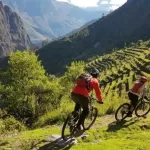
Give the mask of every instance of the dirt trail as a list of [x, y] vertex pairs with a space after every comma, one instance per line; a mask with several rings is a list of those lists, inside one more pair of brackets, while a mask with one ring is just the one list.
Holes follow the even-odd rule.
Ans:
[[[57, 134], [50, 134], [43, 136], [43, 139], [45, 140], [40, 140], [39, 137], [37, 137], [33, 139], [30, 140], [32, 141], [28, 141], [30, 148], [30, 150], [57, 150], [66, 149], [70, 149], [73, 145], [78, 144], [78, 141], [76, 139], [72, 139], [67, 141], [66, 142], [62, 140], [61, 135], [61, 133], [62, 125], [60, 126], [54, 126], [54, 128], [56, 127], [59, 131], [59, 133]], [[116, 123], [118, 122], [116, 122], [114, 114], [112, 115], [107, 115], [100, 117], [98, 117], [93, 125], [89, 131], [93, 129], [95, 129], [103, 127], [109, 127], [107, 128], [111, 131], [115, 131], [122, 128], [124, 126], [118, 124], [117, 126]], [[131, 118], [127, 118], [125, 122], [126, 122], [127, 120], [127, 124], [125, 123], [125, 125], [130, 125], [131, 124], [135, 122], [140, 119], [135, 116]], [[15, 138], [24, 133], [20, 133], [17, 135], [11, 135], [5, 138], [5, 140]], [[84, 132], [82, 136], [78, 137], [84, 140], [89, 136], [88, 133]], [[52, 127], [50, 125], [49, 127], [42, 128], [43, 130], [47, 130]], [[32, 142], [33, 143], [38, 143], [33, 146]], [[1, 137], [0, 139], [1, 141], [4, 137]], [[100, 142], [102, 141], [96, 140], [96, 142]], [[16, 141], [17, 143], [20, 141]], [[92, 143], [94, 142], [93, 140]], [[12, 144], [14, 145], [13, 142]], [[17, 149], [20, 150], [22, 149]]]

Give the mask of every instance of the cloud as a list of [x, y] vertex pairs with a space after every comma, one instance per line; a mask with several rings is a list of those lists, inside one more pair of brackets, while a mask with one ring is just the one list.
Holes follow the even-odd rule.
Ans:
[[97, 7], [101, 6], [106, 7], [106, 6], [110, 7], [114, 6], [112, 7], [118, 7], [125, 3], [127, 0], [56, 0], [58, 1], [62, 1], [67, 2], [80, 7]]
[[99, 2], [97, 3], [100, 10], [114, 10], [118, 8], [126, 2], [128, 0], [99, 0]]
[[104, 3], [108, 3], [108, 4], [113, 0], [99, 0], [98, 5]]

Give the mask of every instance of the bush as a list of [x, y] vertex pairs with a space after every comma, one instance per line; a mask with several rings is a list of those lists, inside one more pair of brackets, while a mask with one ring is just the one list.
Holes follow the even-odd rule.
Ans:
[[10, 133], [19, 132], [26, 130], [26, 127], [21, 123], [14, 118], [14, 117], [11, 116], [5, 119], [0, 119], [0, 133], [2, 134], [12, 132]]
[[27, 128], [23, 125], [23, 124], [18, 121], [13, 117], [10, 117], [4, 120], [5, 130], [6, 131], [20, 131], [18, 132], [23, 131]]
[[3, 120], [0, 119], [0, 134], [4, 133], [5, 131], [5, 125], [3, 121]]
[[43, 126], [57, 123], [61, 123], [65, 120], [68, 115], [68, 114], [72, 112], [74, 108], [74, 102], [70, 101], [71, 100], [67, 97], [69, 96], [64, 96], [62, 99], [61, 103], [59, 108], [49, 112], [40, 117], [37, 122], [32, 126], [37, 127], [43, 127]]

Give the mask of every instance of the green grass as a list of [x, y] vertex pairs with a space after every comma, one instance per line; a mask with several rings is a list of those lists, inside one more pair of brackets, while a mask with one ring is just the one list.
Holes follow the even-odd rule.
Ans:
[[23, 132], [18, 135], [16, 135], [8, 137], [1, 137], [0, 140], [0, 149], [3, 150], [11, 149], [22, 150], [27, 150], [35, 148], [35, 147], [40, 150], [59, 149], [63, 150], [67, 149], [76, 150], [100, 150], [98, 149], [105, 150], [149, 150], [150, 144], [150, 115], [146, 118], [130, 118], [118, 124], [115, 120], [113, 115], [107, 115], [109, 116], [99, 117], [94, 125], [90, 130], [85, 133], [89, 135], [89, 136], [83, 139], [77, 137], [78, 143], [77, 145], [64, 145], [63, 147], [59, 147], [55, 145], [55, 141], [51, 142], [50, 136], [56, 134], [60, 135], [61, 130], [61, 126], [48, 126], [44, 128], [28, 131]]
[[124, 121], [123, 123], [118, 123], [114, 122], [110, 123], [108, 127], [105, 127], [94, 129], [90, 131], [89, 132], [89, 139], [87, 139], [79, 144], [71, 148], [73, 150], [85, 150], [83, 149], [89, 150], [93, 149], [94, 150], [100, 150], [98, 149], [105, 150], [149, 150], [150, 142], [150, 121], [147, 117], [147, 119], [133, 119], [126, 121], [128, 122]]
[[52, 127], [47, 127], [39, 129], [26, 131], [18, 134], [19, 135], [9, 135], [0, 137], [0, 149], [2, 150], [2, 149], [6, 150], [4, 149], [8, 149], [11, 148], [9, 149], [24, 150], [28, 150], [37, 145], [42, 146], [42, 142], [43, 143], [49, 138], [47, 137], [51, 135], [52, 134], [58, 134], [60, 133], [60, 129], [59, 127], [51, 126]]

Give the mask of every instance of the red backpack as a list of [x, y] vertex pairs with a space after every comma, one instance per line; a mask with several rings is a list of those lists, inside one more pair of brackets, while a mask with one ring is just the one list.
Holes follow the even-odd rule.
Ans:
[[78, 76], [76, 82], [77, 86], [82, 87], [86, 87], [89, 91], [90, 87], [90, 84], [89, 84], [92, 78], [92, 76], [88, 74], [82, 73], [82, 74]]

